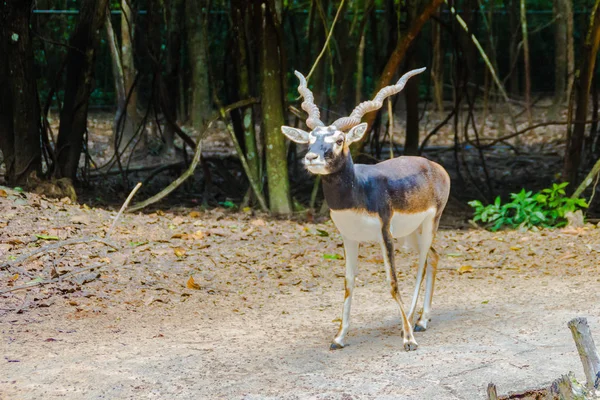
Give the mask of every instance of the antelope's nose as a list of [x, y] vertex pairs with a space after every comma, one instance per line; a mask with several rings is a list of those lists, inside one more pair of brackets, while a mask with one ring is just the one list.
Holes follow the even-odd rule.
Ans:
[[312, 162], [318, 158], [318, 155], [316, 153], [310, 152], [305, 155], [306, 162], [307, 161]]

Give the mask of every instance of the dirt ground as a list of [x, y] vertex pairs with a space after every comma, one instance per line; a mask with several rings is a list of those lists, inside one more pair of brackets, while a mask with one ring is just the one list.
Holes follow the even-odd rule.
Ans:
[[[572, 317], [587, 316], [593, 333], [600, 339], [600, 265], [600, 230], [595, 225], [538, 232], [489, 232], [479, 229], [441, 229], [436, 243], [441, 256], [431, 324], [426, 332], [416, 334], [419, 350], [408, 353], [403, 350], [398, 310], [388, 291], [378, 245], [361, 246], [360, 270], [352, 310], [352, 323], [345, 350], [329, 351], [329, 344], [338, 327], [343, 297], [344, 262], [340, 236], [330, 221], [279, 220], [251, 212], [176, 210], [146, 214], [124, 214], [106, 242], [115, 247], [92, 241], [62, 247], [19, 262], [19, 256], [70, 238], [105, 237], [117, 212], [0, 189], [0, 263], [12, 262], [0, 269], [0, 293], [32, 282], [54, 280], [47, 284], [0, 294], [0, 399], [8, 399], [402, 399], [482, 399], [488, 382], [496, 383], [501, 393], [544, 385], [571, 370], [583, 380], [580, 360], [566, 324]], [[416, 257], [397, 249], [397, 266], [404, 303], [408, 303], [413, 290]], [[95, 265], [99, 267], [70, 276], [65, 274]]]

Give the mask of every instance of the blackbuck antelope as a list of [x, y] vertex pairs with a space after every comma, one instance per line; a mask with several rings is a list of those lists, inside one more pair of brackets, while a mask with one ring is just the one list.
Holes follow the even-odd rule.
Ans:
[[[309, 114], [305, 124], [312, 130], [308, 132], [283, 125], [282, 132], [293, 142], [308, 144], [308, 151], [304, 159], [305, 166], [311, 173], [322, 175], [323, 191], [330, 210], [331, 217], [343, 238], [346, 264], [345, 297], [340, 328], [331, 345], [331, 349], [344, 348], [344, 340], [349, 328], [351, 304], [357, 270], [359, 242], [377, 242], [381, 244], [387, 279], [391, 287], [391, 294], [399, 306], [402, 320], [404, 349], [408, 351], [418, 349], [413, 334], [412, 322], [423, 278], [426, 277], [424, 303], [422, 312], [415, 326], [416, 332], [425, 330], [430, 317], [432, 299], [439, 256], [431, 245], [437, 231], [440, 218], [449, 196], [450, 179], [445, 169], [438, 164], [421, 157], [400, 157], [372, 165], [354, 164], [349, 149], [350, 144], [361, 139], [367, 129], [367, 124], [360, 121], [364, 114], [380, 109], [384, 99], [401, 91], [409, 78], [426, 70], [422, 68], [410, 71], [401, 77], [397, 83], [381, 89], [373, 100], [360, 103], [348, 117], [338, 119], [331, 126], [325, 126], [303, 75], [295, 72], [300, 81], [298, 89], [303, 98], [302, 108]], [[394, 247], [393, 238], [404, 238], [409, 246], [418, 250], [419, 258], [416, 285], [409, 313], [406, 314], [400, 296], [394, 264]]]

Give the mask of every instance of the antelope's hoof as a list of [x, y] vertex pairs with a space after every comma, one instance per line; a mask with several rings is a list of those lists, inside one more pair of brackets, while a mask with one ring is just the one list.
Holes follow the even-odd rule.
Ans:
[[413, 340], [411, 341], [405, 341], [404, 343], [404, 347], [405, 351], [413, 351], [417, 350], [418, 346], [417, 342]]
[[415, 324], [414, 331], [415, 332], [422, 332], [427, 330], [427, 326], [428, 320], [425, 320], [421, 319]]
[[334, 341], [333, 341], [330, 346], [330, 350], [338, 350], [343, 348], [348, 345], [345, 345], [341, 344]]

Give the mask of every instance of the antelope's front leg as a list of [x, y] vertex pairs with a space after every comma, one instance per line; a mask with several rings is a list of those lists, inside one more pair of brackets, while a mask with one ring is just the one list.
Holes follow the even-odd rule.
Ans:
[[397, 278], [394, 261], [394, 248], [392, 236], [389, 230], [389, 227], [384, 227], [382, 234], [382, 249], [387, 278], [388, 281], [391, 287], [391, 295], [396, 301], [400, 309], [402, 321], [403, 335], [403, 343], [405, 351], [412, 351], [417, 349], [418, 345], [414, 338], [412, 324], [408, 319], [402, 303], [398, 287]]
[[344, 340], [349, 328], [350, 320], [350, 314], [352, 298], [355, 282], [355, 278], [357, 273], [358, 253], [359, 243], [346, 238], [344, 238], [344, 244], [346, 265], [345, 286], [345, 294], [342, 317], [339, 330], [330, 347], [331, 351], [345, 347]]

